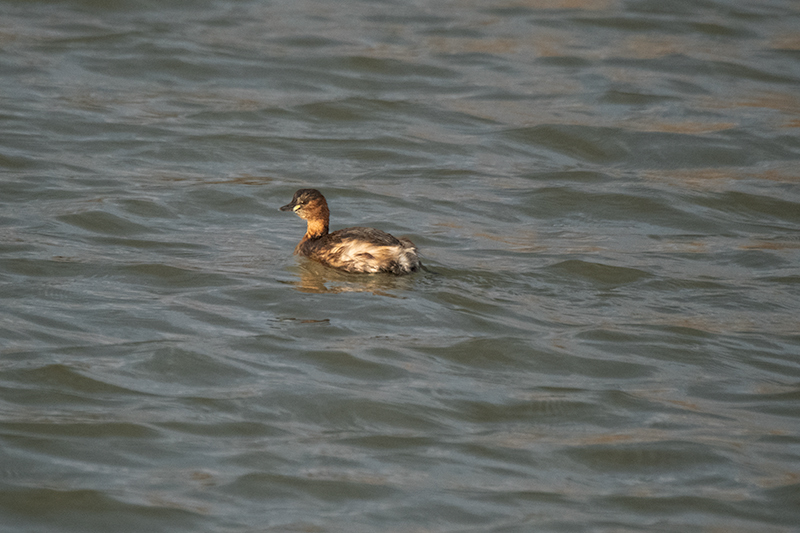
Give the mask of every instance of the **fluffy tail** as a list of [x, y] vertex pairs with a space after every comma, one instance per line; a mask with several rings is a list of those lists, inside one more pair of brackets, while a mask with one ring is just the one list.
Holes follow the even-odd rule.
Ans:
[[399, 238], [403, 248], [399, 254], [398, 261], [400, 267], [401, 273], [407, 273], [416, 272], [423, 268], [418, 255], [418, 249], [408, 238]]

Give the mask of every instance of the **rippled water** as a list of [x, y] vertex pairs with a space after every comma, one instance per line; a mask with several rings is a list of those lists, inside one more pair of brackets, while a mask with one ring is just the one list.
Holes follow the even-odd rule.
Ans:
[[[38, 1], [0, 1], [0, 513], [3, 531], [207, 531], [408, 532], [431, 531], [795, 531], [800, 518], [800, 6], [796, 1], [517, 0], [481, 2]], [[364, 224], [409, 237], [420, 247], [430, 272], [402, 278], [340, 274], [291, 255], [304, 222], [278, 210], [299, 187], [318, 187], [329, 197], [333, 228]]]

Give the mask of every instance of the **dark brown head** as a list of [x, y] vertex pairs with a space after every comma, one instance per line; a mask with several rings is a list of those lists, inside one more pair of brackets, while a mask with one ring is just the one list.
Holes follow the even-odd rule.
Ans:
[[327, 233], [329, 220], [329, 211], [326, 200], [318, 190], [314, 189], [301, 189], [296, 191], [290, 203], [281, 207], [280, 211], [293, 211], [300, 217], [307, 220], [309, 223], [308, 233], [312, 234]]

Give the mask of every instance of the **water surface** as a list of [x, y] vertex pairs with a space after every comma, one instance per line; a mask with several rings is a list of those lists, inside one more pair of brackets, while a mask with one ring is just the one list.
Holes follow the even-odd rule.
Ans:
[[[800, 521], [800, 172], [800, 8], [794, 1], [684, 1], [324, 2], [201, 1], [192, 2], [0, 1], [0, 509], [5, 531], [364, 531], [794, 531]], [[409, 237], [420, 247], [428, 272], [403, 278], [340, 274], [290, 254], [305, 229], [298, 217], [278, 211], [300, 187], [319, 187], [332, 205], [332, 228], [364, 224]]]

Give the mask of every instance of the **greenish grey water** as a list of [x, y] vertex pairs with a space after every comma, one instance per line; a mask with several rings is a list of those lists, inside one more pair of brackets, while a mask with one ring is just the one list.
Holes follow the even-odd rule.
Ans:
[[[3, 532], [88, 531], [795, 531], [800, 520], [800, 172], [800, 9], [795, 2], [676, 1], [336, 2], [201, 1], [193, 2], [0, 1], [0, 514]], [[404, 278], [344, 275], [291, 256], [303, 222], [278, 210], [298, 187], [319, 187], [330, 200], [333, 228], [364, 224], [411, 237], [431, 271]]]

